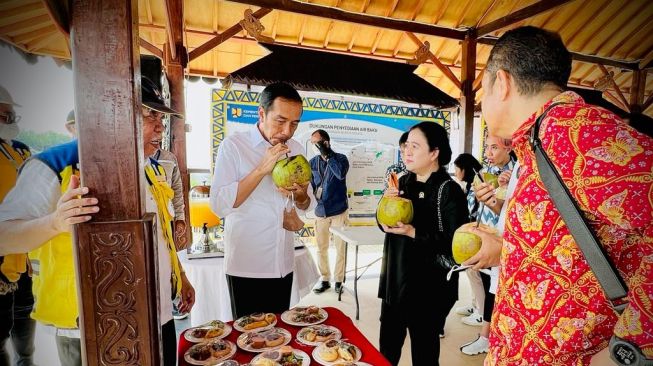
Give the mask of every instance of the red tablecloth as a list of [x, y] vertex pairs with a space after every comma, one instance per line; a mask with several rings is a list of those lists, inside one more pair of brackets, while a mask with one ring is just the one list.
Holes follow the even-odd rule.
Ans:
[[[360, 348], [362, 352], [362, 357], [360, 361], [368, 363], [375, 366], [389, 366], [390, 364], [383, 356], [367, 339], [357, 328], [353, 323], [351, 319], [338, 309], [331, 307], [325, 307], [328, 317], [324, 324], [331, 325], [336, 327], [341, 330], [343, 339], [344, 339]], [[312, 359], [312, 352], [314, 347], [304, 345], [296, 341], [296, 334], [302, 327], [291, 326], [282, 321], [279, 314], [277, 314], [278, 321], [276, 326], [288, 330], [291, 334], [293, 339], [289, 345], [294, 348], [302, 350], [311, 356], [311, 366], [319, 364]], [[190, 366], [184, 360], [184, 353], [194, 344], [187, 341], [184, 337], [185, 330], [179, 339], [178, 352], [179, 366]], [[239, 348], [233, 358], [242, 364], [250, 361], [257, 353], [246, 352]], [[225, 338], [235, 343], [241, 332], [233, 329], [232, 333]]]

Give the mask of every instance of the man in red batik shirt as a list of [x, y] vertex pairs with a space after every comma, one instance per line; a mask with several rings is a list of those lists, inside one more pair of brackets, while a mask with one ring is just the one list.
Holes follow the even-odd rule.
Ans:
[[[572, 92], [564, 92], [571, 69], [571, 57], [557, 34], [532, 27], [522, 27], [505, 33], [493, 48], [484, 74], [482, 109], [491, 134], [511, 140], [521, 166], [515, 192], [509, 203], [503, 240], [477, 230], [484, 240], [481, 252], [465, 263], [480, 268], [498, 264], [500, 256], [501, 273], [491, 325], [490, 348], [485, 365], [589, 365], [592, 356], [605, 348], [613, 335], [635, 345], [646, 358], [653, 359], [653, 140], [624, 124], [617, 116], [602, 108], [586, 104], [580, 96]], [[602, 245], [628, 286], [628, 305], [621, 316], [615, 312], [543, 185], [529, 141], [530, 132], [537, 118], [553, 104], [544, 117], [539, 131], [543, 146]]]

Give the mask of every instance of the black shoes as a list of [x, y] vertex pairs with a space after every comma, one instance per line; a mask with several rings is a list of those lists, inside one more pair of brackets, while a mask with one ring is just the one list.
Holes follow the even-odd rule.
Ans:
[[330, 281], [321, 281], [317, 283], [316, 284], [313, 288], [313, 292], [317, 294], [319, 294], [330, 288], [331, 286], [329, 282]]
[[341, 294], [342, 293], [344, 288], [343, 287], [341, 282], [337, 282], [335, 283], [335, 287], [334, 289], [337, 294]]

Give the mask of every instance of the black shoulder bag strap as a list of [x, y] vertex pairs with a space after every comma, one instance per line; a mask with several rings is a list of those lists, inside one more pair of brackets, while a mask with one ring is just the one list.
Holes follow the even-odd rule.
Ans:
[[593, 271], [611, 304], [615, 311], [621, 314], [626, 306], [627, 286], [608, 258], [599, 241], [583, 217], [577, 204], [543, 148], [539, 136], [540, 124], [549, 110], [562, 103], [554, 103], [545, 110], [537, 119], [531, 132], [530, 144], [535, 154], [538, 169], [542, 180], [550, 196], [578, 246], [581, 250], [592, 271]]

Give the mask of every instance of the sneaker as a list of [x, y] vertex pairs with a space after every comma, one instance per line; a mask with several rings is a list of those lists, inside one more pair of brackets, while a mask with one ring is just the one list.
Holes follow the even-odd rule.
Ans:
[[475, 312], [475, 308], [472, 306], [463, 306], [455, 308], [455, 313], [459, 315], [468, 316], [474, 313]]
[[461, 322], [467, 325], [474, 326], [481, 326], [483, 322], [483, 319], [481, 315], [475, 312], [470, 315], [462, 318]]
[[336, 282], [335, 285], [334, 290], [337, 294], [341, 294], [342, 293], [344, 289], [341, 282]]
[[473, 356], [474, 355], [478, 355], [483, 353], [487, 353], [489, 349], [489, 339], [479, 334], [478, 338], [475, 340], [460, 347], [461, 352], [467, 355]]
[[319, 294], [331, 287], [329, 281], [320, 281], [316, 283], [316, 284], [313, 288], [313, 292], [317, 294]]

